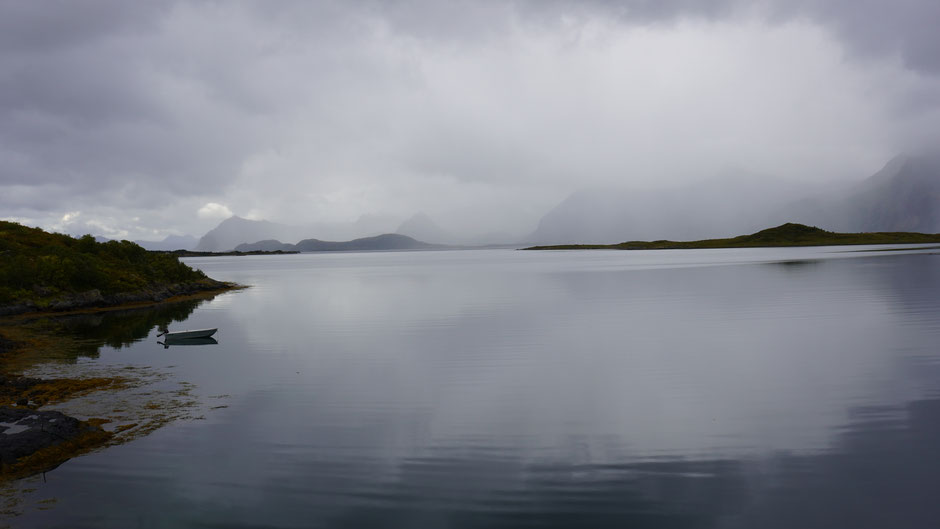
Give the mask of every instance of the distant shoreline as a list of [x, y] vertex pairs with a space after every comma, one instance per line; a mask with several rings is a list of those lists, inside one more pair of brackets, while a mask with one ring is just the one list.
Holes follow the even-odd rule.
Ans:
[[206, 251], [176, 250], [169, 251], [161, 250], [156, 250], [155, 253], [161, 253], [174, 255], [178, 257], [208, 257], [231, 256], [277, 255], [287, 255], [301, 253], [297, 251], [287, 251], [283, 250], [265, 251], [258, 250], [250, 251], [236, 251], [216, 252]]
[[782, 225], [757, 232], [753, 234], [721, 239], [709, 239], [694, 241], [672, 241], [668, 240], [646, 241], [629, 241], [616, 244], [573, 244], [532, 246], [520, 250], [649, 250], [672, 249], [710, 249], [733, 248], [824, 246], [851, 245], [918, 244], [940, 243], [940, 234], [927, 234], [911, 232], [889, 232], [845, 233], [829, 232], [818, 228], [792, 223]]

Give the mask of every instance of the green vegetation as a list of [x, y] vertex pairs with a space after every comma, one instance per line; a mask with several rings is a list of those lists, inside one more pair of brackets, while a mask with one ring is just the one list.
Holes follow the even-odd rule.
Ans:
[[763, 230], [753, 234], [721, 239], [679, 242], [666, 240], [650, 241], [632, 241], [608, 245], [582, 245], [578, 244], [529, 247], [525, 250], [566, 250], [589, 249], [640, 250], [653, 249], [698, 249], [721, 248], [770, 247], [804, 246], [857, 245], [892, 244], [916, 244], [940, 242], [940, 234], [928, 234], [904, 232], [838, 233], [825, 231], [819, 228], [793, 223], [787, 223], [780, 226]]
[[[112, 305], [120, 302], [139, 301], [141, 297], [127, 294], [170, 289], [170, 294], [178, 293], [176, 286], [185, 285], [187, 291], [219, 289], [227, 285], [207, 278], [205, 274], [182, 263], [172, 254], [150, 252], [129, 241], [110, 241], [98, 244], [90, 234], [76, 239], [67, 235], [49, 233], [15, 223], [0, 221], [0, 307], [26, 303], [34, 310], [46, 308], [69, 308], [73, 306]], [[85, 300], [77, 303], [70, 302], [58, 307], [53, 307], [54, 303], [84, 295]]]

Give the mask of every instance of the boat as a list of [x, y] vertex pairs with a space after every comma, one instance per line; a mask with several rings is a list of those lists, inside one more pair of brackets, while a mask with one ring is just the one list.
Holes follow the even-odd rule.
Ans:
[[157, 337], [164, 336], [168, 340], [176, 340], [200, 338], [208, 338], [215, 334], [218, 328], [212, 328], [210, 329], [203, 329], [171, 332], [166, 330], [157, 335]]

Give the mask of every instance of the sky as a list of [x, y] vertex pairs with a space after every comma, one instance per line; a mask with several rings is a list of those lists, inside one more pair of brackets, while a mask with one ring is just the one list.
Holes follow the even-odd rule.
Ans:
[[934, 148], [940, 123], [940, 3], [933, 0], [475, 0], [199, 1], [49, 0], [0, 0], [0, 218], [66, 233], [153, 240], [172, 234], [201, 235], [232, 214], [284, 223], [351, 222], [365, 214], [403, 220], [421, 211], [445, 228], [458, 233], [530, 232], [543, 214], [574, 191], [588, 187], [677, 188], [734, 171], [739, 176], [818, 183], [863, 179], [899, 153]]

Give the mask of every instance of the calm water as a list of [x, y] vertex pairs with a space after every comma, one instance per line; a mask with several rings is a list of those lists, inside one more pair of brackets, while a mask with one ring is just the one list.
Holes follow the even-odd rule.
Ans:
[[[842, 248], [638, 252], [520, 252], [505, 250], [338, 254], [188, 259], [211, 276], [253, 286], [180, 311], [175, 329], [219, 327], [218, 345], [162, 348], [151, 320], [140, 320], [141, 333], [78, 359], [78, 366], [112, 365], [155, 366], [196, 385], [195, 395], [228, 407], [209, 410], [204, 420], [178, 421], [140, 440], [72, 460], [30, 484], [36, 497], [57, 499], [50, 510], [30, 510], [8, 522], [17, 527], [396, 527], [419, 528], [512, 527], [802, 527], [936, 527], [940, 519], [940, 255], [935, 253], [847, 252]], [[111, 336], [126, 324], [106, 317], [75, 325], [76, 332]]]

